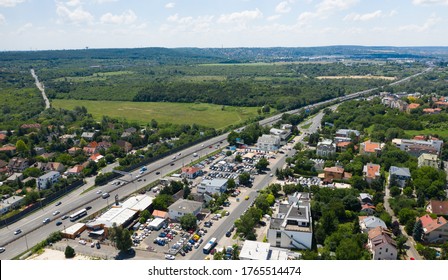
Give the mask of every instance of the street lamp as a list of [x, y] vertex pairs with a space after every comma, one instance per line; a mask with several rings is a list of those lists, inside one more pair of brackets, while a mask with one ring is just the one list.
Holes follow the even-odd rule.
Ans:
[[27, 239], [27, 234], [25, 234], [25, 239], [26, 243], [27, 251], [29, 250]]

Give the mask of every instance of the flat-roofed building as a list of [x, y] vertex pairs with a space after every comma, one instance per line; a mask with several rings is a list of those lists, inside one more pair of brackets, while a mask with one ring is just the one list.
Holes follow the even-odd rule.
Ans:
[[280, 147], [281, 139], [280, 137], [275, 135], [271, 135], [263, 134], [262, 136], [258, 138], [257, 143], [256, 145], [257, 149], [264, 151], [277, 151]]
[[202, 203], [200, 202], [192, 201], [190, 200], [180, 199], [168, 207], [168, 209], [169, 217], [174, 220], [178, 220], [182, 217], [187, 214], [192, 214], [195, 216], [200, 212], [202, 208]]
[[433, 154], [422, 153], [418, 158], [418, 167], [427, 166], [434, 167], [432, 168], [440, 169], [441, 162], [438, 157], [437, 155]]
[[316, 152], [317, 156], [324, 157], [330, 157], [336, 153], [336, 144], [330, 139], [323, 139], [322, 141], [318, 142], [316, 149]]
[[210, 180], [206, 179], [207, 180], [202, 180], [202, 181], [197, 187], [197, 192], [200, 193], [220, 194], [226, 191], [227, 187], [228, 180], [226, 179], [214, 179]]

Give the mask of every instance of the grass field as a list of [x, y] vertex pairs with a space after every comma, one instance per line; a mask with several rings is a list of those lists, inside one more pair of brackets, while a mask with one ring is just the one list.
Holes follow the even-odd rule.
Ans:
[[396, 77], [378, 76], [367, 75], [363, 76], [319, 76], [315, 78], [320, 79], [380, 79], [389, 80], [391, 81], [396, 79]]
[[63, 81], [72, 82], [85, 82], [98, 81], [105, 80], [108, 78], [106, 77], [125, 75], [130, 75], [134, 73], [135, 72], [129, 71], [115, 71], [113, 72], [104, 72], [96, 73], [92, 75], [83, 77], [64, 77], [55, 79], [55, 81], [59, 82]]
[[448, 137], [448, 130], [446, 129], [440, 129], [430, 128], [432, 129], [416, 130], [405, 130], [405, 133], [410, 136], [412, 137], [418, 135], [437, 135], [440, 137], [444, 137], [444, 138]]
[[152, 118], [161, 123], [190, 124], [194, 123], [218, 129], [222, 129], [230, 125], [239, 123], [257, 115], [257, 107], [237, 107], [225, 106], [224, 110], [222, 105], [187, 103], [151, 102], [135, 102], [111, 101], [65, 100], [57, 99], [51, 101], [53, 108], [59, 108], [72, 109], [77, 106], [85, 106], [90, 114], [91, 113], [96, 120], [100, 121], [104, 115], [117, 118], [125, 118], [129, 121], [136, 121], [142, 124], [148, 124]]

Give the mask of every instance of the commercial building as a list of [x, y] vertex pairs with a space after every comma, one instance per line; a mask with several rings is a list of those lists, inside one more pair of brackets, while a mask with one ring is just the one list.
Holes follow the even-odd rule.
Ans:
[[178, 220], [183, 216], [187, 214], [192, 214], [195, 216], [200, 212], [202, 208], [202, 203], [200, 202], [192, 201], [190, 200], [180, 199], [168, 207], [168, 211], [170, 219], [177, 220]]
[[256, 242], [258, 241], [245, 240], [243, 245], [240, 251], [239, 258], [241, 260], [285, 260], [298, 259], [301, 255], [291, 251], [287, 249], [282, 248], [278, 248], [272, 247], [270, 243]]
[[271, 135], [263, 134], [262, 136], [258, 138], [257, 143], [256, 145], [257, 149], [264, 151], [277, 151], [280, 147], [281, 142], [281, 138], [280, 137], [275, 135]]
[[392, 144], [393, 144], [401, 150], [406, 152], [414, 156], [419, 157], [421, 154], [426, 153], [440, 155], [441, 149], [443, 145], [443, 141], [439, 140], [431, 139], [426, 141], [422, 140], [406, 139], [399, 139], [397, 138], [392, 140]]
[[228, 180], [226, 179], [214, 179], [210, 180], [206, 179], [208, 180], [202, 180], [202, 181], [197, 187], [197, 191], [198, 193], [202, 193], [219, 194], [225, 192], [227, 188], [227, 184]]

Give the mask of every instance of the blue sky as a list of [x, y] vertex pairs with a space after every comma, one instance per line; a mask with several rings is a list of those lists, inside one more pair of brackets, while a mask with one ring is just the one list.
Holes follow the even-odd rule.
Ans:
[[434, 46], [448, 46], [448, 0], [224, 0], [220, 1], [214, 0], [0, 0], [0, 50], [26, 50], [96, 48], [169, 47], [265, 47], [285, 46], [290, 47], [340, 45]]

